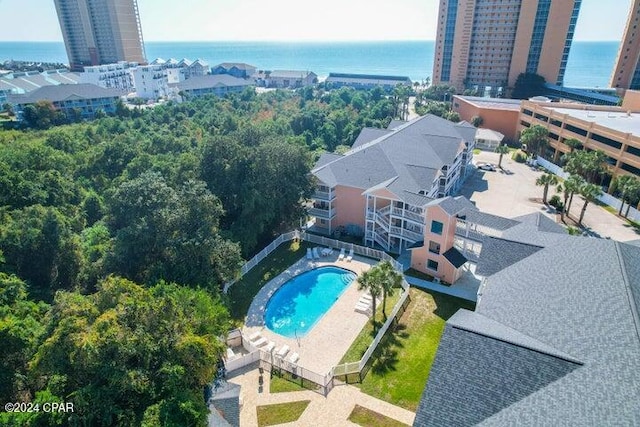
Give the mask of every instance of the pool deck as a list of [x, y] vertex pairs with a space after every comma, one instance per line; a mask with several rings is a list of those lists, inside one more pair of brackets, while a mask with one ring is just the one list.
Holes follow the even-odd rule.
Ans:
[[339, 254], [335, 249], [332, 255], [311, 260], [301, 259], [263, 286], [254, 299], [249, 309], [243, 330], [245, 338], [258, 331], [267, 341], [274, 341], [278, 350], [285, 344], [291, 348], [285, 359], [294, 352], [298, 353], [300, 358], [296, 365], [322, 375], [327, 374], [341, 359], [369, 319], [365, 314], [358, 313], [354, 309], [356, 304], [365, 291], [359, 291], [357, 282], [353, 281], [334, 304], [306, 335], [300, 338], [289, 338], [279, 335], [264, 326], [264, 314], [267, 302], [277, 289], [293, 277], [312, 269], [324, 266], [335, 266], [349, 270], [359, 275], [377, 263], [375, 260], [357, 256], [350, 262], [337, 260]]

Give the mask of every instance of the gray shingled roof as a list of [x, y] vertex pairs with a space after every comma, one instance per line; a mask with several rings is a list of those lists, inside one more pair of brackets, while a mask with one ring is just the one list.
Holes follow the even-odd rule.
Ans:
[[456, 268], [459, 268], [467, 262], [467, 258], [454, 247], [451, 247], [450, 249], [443, 253], [444, 258], [449, 262]]
[[384, 183], [387, 188], [399, 197], [403, 197], [404, 192], [422, 197], [421, 202], [426, 203], [432, 200], [420, 194], [421, 191], [430, 190], [442, 167], [452, 163], [459, 151], [463, 149], [463, 137], [458, 131], [458, 126], [444, 119], [431, 115], [426, 115], [409, 123], [401, 128], [367, 143], [362, 144], [346, 153], [342, 158], [328, 164], [318, 165], [312, 171], [319, 180], [330, 186], [345, 185], [366, 190]]
[[562, 234], [568, 234], [565, 228], [551, 219], [545, 215], [539, 212], [534, 212], [534, 213], [523, 215], [511, 219], [518, 221], [522, 223], [531, 224], [536, 226], [538, 231]]
[[[554, 243], [487, 278], [475, 313], [495, 325], [499, 324], [555, 350], [555, 357], [541, 349], [534, 351], [523, 341], [508, 343], [489, 334], [465, 331], [452, 324], [446, 327], [414, 425], [481, 425], [485, 426], [594, 425], [640, 425], [640, 323], [638, 316], [640, 289], [640, 248], [613, 241], [549, 233], [533, 232], [556, 237]], [[578, 366], [557, 355], [567, 355], [583, 364]]]
[[87, 99], [110, 98], [122, 96], [121, 90], [103, 88], [97, 85], [84, 83], [85, 84], [66, 84], [45, 86], [26, 94], [8, 95], [8, 102], [16, 104], [30, 104], [40, 100], [48, 100], [53, 102], [57, 102], [72, 99]]
[[448, 215], [456, 215], [462, 212], [465, 213], [468, 211], [478, 210], [475, 206], [470, 200], [463, 196], [459, 196], [455, 197], [447, 197], [436, 199], [433, 202], [429, 203], [429, 206], [433, 206], [437, 205], [441, 207]]
[[272, 78], [305, 78], [314, 73], [309, 71], [297, 70], [272, 70], [269, 75]]
[[342, 157], [343, 156], [338, 154], [332, 153], [321, 153], [320, 157], [316, 163], [316, 167], [320, 167], [325, 165], [329, 163]]
[[487, 277], [492, 275], [528, 257], [543, 248], [541, 247], [502, 239], [489, 236], [485, 236], [483, 240], [479, 261], [476, 268], [476, 274]]
[[474, 209], [467, 209], [457, 214], [461, 219], [465, 219], [466, 221], [493, 229], [503, 231], [511, 228], [521, 223], [514, 219], [509, 219], [479, 211], [474, 206]]
[[242, 86], [249, 86], [252, 84], [243, 79], [234, 77], [229, 75], [222, 74], [220, 75], [206, 75], [193, 77], [176, 84], [174, 85], [180, 90], [190, 90], [212, 88], [219, 86], [235, 87]]
[[388, 130], [394, 130], [401, 126], [402, 126], [408, 123], [407, 121], [401, 120], [392, 120], [387, 127]]
[[391, 131], [383, 129], [375, 128], [363, 128], [357, 138], [352, 145], [352, 149], [358, 148], [360, 146], [364, 144], [369, 143], [381, 137], [392, 133]]
[[254, 70], [258, 67], [253, 66], [249, 64], [243, 63], [228, 62], [224, 62], [219, 64], [211, 68], [218, 68], [220, 67], [229, 70], [234, 67], [240, 70]]

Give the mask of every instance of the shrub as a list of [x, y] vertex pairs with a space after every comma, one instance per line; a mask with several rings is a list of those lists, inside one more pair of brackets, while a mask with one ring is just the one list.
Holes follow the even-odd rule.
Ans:
[[512, 153], [512, 158], [515, 162], [520, 163], [525, 163], [527, 158], [525, 154], [518, 150], [519, 151], [514, 151], [513, 155]]
[[549, 200], [548, 204], [556, 208], [557, 211], [560, 211], [564, 208], [563, 203], [559, 195], [553, 195]]

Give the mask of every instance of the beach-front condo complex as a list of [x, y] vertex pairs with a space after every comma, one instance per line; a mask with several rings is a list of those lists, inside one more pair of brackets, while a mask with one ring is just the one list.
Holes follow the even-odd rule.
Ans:
[[55, 0], [56, 9], [70, 64], [70, 68], [74, 71], [83, 71], [84, 66], [108, 64], [124, 61], [142, 63], [146, 62], [141, 28], [137, 4], [137, 0]]
[[483, 93], [487, 90], [493, 94], [500, 93], [512, 86], [520, 73], [536, 73], [543, 76], [548, 82], [562, 84], [578, 15], [582, 0], [553, 1], [549, 0], [441, 0], [438, 20], [433, 75], [433, 84], [451, 84], [459, 90], [476, 86]]
[[631, 6], [622, 40], [619, 47], [617, 59], [610, 81], [610, 87], [618, 89], [640, 89], [640, 68], [638, 65], [640, 58], [640, 35], [638, 32], [638, 27], [640, 16], [640, 0], [633, 0]]

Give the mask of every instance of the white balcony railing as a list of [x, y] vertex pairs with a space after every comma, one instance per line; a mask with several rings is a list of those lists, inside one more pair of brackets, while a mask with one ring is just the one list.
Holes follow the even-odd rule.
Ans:
[[328, 192], [324, 191], [318, 191], [320, 190], [313, 192], [312, 199], [327, 201], [331, 201], [335, 199], [335, 192], [331, 191]]
[[410, 220], [417, 223], [422, 224], [424, 223], [424, 218], [422, 215], [409, 211], [398, 208], [393, 208], [391, 213], [395, 216]]
[[332, 219], [336, 214], [336, 209], [335, 209], [310, 208], [308, 212], [310, 216], [313, 216], [318, 218], [327, 219]]
[[421, 240], [425, 237], [422, 234], [399, 227], [392, 226], [390, 229], [391, 234], [400, 237], [411, 240], [415, 242]]

